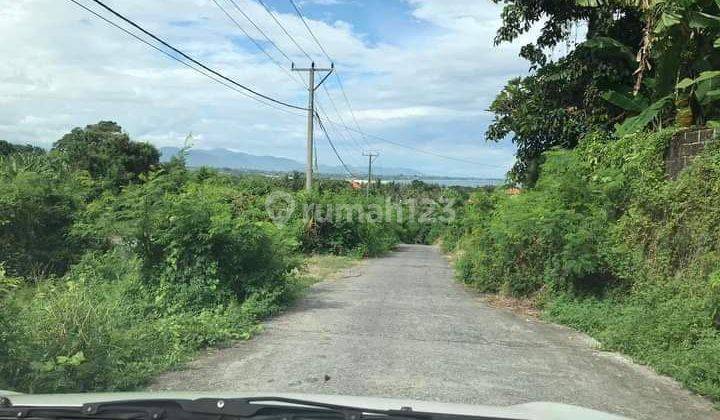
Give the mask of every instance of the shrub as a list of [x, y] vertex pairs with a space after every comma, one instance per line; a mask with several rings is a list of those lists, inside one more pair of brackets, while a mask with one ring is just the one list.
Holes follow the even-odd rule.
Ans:
[[62, 274], [81, 254], [82, 244], [77, 241], [68, 240], [68, 234], [78, 211], [83, 207], [92, 182], [83, 174], [68, 171], [60, 164], [42, 154], [16, 154], [0, 159], [0, 261], [10, 275], [23, 277], [38, 278], [48, 274]]
[[604, 229], [607, 224], [607, 213], [600, 196], [592, 184], [585, 181], [585, 169], [572, 152], [557, 151], [548, 154], [537, 187], [518, 196], [503, 196], [496, 194], [494, 200], [482, 196], [480, 207], [469, 207], [467, 218], [473, 220], [468, 234], [473, 238], [463, 243], [464, 250], [459, 260], [461, 277], [486, 291], [505, 291], [512, 294], [530, 294], [546, 286], [563, 290], [581, 289], [595, 286], [607, 276], [605, 263], [599, 250], [605, 241]]
[[574, 151], [557, 151], [546, 153], [536, 186], [515, 197], [493, 195], [490, 217], [483, 217], [469, 202], [463, 214], [463, 234], [457, 242], [457, 268], [462, 280], [483, 290], [537, 296], [547, 317], [593, 334], [609, 349], [620, 350], [664, 373], [674, 376], [697, 392], [720, 398], [720, 287], [720, 147], [709, 146], [676, 181], [667, 181], [664, 174], [663, 153], [673, 130], [637, 134], [614, 140], [596, 134], [586, 137]]
[[[387, 251], [399, 241], [399, 227], [395, 213], [386, 211], [386, 203], [384, 197], [365, 197], [363, 192], [348, 191], [344, 193], [331, 192], [308, 195], [302, 193], [296, 196], [298, 201], [290, 223], [301, 236], [300, 241], [303, 251], [310, 253], [318, 253], [353, 254], [363, 256], [375, 256]], [[386, 218], [390, 213], [391, 219]]]
[[209, 345], [220, 345], [230, 340], [247, 339], [257, 330], [257, 320], [279, 310], [292, 297], [291, 288], [267, 288], [252, 293], [242, 302], [233, 299], [187, 310], [167, 309], [164, 313], [157, 303], [164, 301], [166, 290], [142, 280], [142, 261], [128, 249], [116, 248], [108, 253], [90, 253], [63, 278], [45, 282], [11, 293], [0, 307], [0, 322], [7, 326], [0, 335], [0, 388], [30, 392], [59, 392], [105, 390], [129, 390], [141, 386], [159, 372], [188, 359], [196, 350]]
[[253, 293], [268, 288], [282, 287], [287, 275], [299, 263], [291, 254], [294, 243], [272, 224], [249, 220], [245, 211], [238, 211], [233, 205], [236, 200], [242, 200], [232, 188], [209, 181], [189, 182], [178, 187], [164, 175], [158, 174], [142, 185], [128, 186], [119, 196], [108, 196], [90, 205], [81, 223], [76, 226], [75, 234], [110, 247], [112, 242], [128, 244], [142, 260], [142, 278], [145, 283], [159, 289], [157, 304], [165, 311], [181, 311], [201, 308], [237, 298], [241, 300]]

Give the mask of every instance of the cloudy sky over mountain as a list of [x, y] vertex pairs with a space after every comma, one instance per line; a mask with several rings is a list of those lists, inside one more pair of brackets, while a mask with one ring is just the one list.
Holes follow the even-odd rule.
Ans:
[[[528, 65], [516, 55], [523, 40], [513, 45], [493, 46], [493, 35], [499, 24], [500, 8], [487, 0], [306, 0], [299, 3], [311, 27], [335, 61], [361, 130], [423, 150], [473, 162], [464, 163], [415, 152], [328, 126], [341, 154], [351, 165], [362, 165], [361, 149], [370, 148], [381, 152], [380, 165], [416, 168], [424, 173], [501, 177], [513, 162], [513, 147], [510, 143], [487, 144], [483, 134], [492, 117], [486, 110], [495, 94], [509, 78], [527, 73]], [[179, 146], [190, 131], [194, 134], [194, 146], [200, 148], [227, 148], [248, 153], [303, 159], [305, 151], [305, 116], [284, 113], [261, 104], [220, 85], [171, 60], [88, 13], [71, 2], [58, 0], [0, 0], [0, 54], [0, 138], [15, 142], [29, 142], [47, 147], [69, 129], [103, 119], [118, 121], [133, 138], [147, 140], [159, 146]], [[266, 57], [211, 0], [106, 0], [107, 4], [216, 69], [261, 92], [304, 107], [308, 97], [301, 83]], [[255, 0], [235, 0], [238, 6], [298, 65], [307, 66], [308, 60]], [[328, 64], [287, 0], [264, 0], [299, 43], [320, 65]], [[355, 125], [334, 77], [326, 83], [332, 104], [323, 90], [319, 91], [319, 102], [331, 119]], [[291, 63], [262, 37], [227, 0], [216, 0], [287, 70]], [[319, 161], [334, 166], [338, 161], [318, 132]], [[91, 0], [77, 0], [90, 6]]]

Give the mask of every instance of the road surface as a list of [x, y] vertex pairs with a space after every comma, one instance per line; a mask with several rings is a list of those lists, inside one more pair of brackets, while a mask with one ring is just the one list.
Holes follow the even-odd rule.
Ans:
[[316, 393], [390, 397], [490, 405], [506, 405], [534, 401], [552, 401], [584, 406], [640, 419], [703, 419], [720, 418], [709, 402], [686, 391], [670, 379], [656, 375], [648, 369], [628, 362], [618, 355], [596, 350], [589, 338], [567, 328], [527, 318], [505, 310], [490, 307], [463, 286], [455, 282], [448, 262], [434, 246], [402, 245], [386, 257], [366, 261], [352, 269], [339, 279], [316, 284], [294, 308], [268, 321], [259, 336], [225, 349], [211, 351], [180, 371], [170, 372], [159, 377], [151, 388], [155, 390], [221, 390]]

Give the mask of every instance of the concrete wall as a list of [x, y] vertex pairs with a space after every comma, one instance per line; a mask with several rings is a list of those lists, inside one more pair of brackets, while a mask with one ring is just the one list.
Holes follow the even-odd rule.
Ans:
[[671, 141], [665, 156], [665, 161], [666, 173], [669, 178], [675, 179], [680, 172], [692, 162], [692, 161], [708, 144], [716, 141], [717, 137], [715, 129], [705, 129], [691, 129], [678, 132]]

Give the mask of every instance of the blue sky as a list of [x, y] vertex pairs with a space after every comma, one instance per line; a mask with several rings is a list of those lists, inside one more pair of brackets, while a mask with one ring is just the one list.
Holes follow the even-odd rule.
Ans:
[[[496, 93], [508, 79], [527, 73], [528, 65], [516, 55], [525, 39], [513, 45], [493, 46], [492, 38], [499, 24], [500, 7], [486, 0], [298, 0], [308, 22], [335, 61], [361, 129], [365, 131], [430, 153], [419, 153], [361, 136], [331, 125], [331, 134], [345, 160], [352, 165], [363, 165], [362, 149], [373, 149], [382, 153], [377, 165], [413, 168], [427, 173], [460, 176], [502, 177], [513, 161], [514, 147], [508, 142], [486, 144], [483, 135], [492, 117], [486, 110]], [[16, 142], [29, 142], [47, 147], [73, 127], [108, 119], [119, 122], [133, 138], [150, 141], [158, 146], [179, 146], [192, 131], [196, 148], [226, 148], [256, 154], [304, 159], [305, 118], [301, 115], [289, 115], [260, 104], [214, 83], [166, 58], [67, 1], [29, 0], [11, 3], [0, 9], [0, 52], [9, 59], [0, 63], [0, 138]], [[300, 83], [273, 63], [209, 0], [169, 0], [158, 2], [135, 0], [107, 0], [108, 4], [217, 69], [259, 91], [304, 106], [307, 96]], [[235, 0], [238, 6], [298, 65], [307, 65], [307, 60], [255, 0]], [[327, 62], [286, 0], [264, 0], [297, 41], [320, 64]], [[352, 116], [333, 77], [326, 84], [332, 103], [323, 90], [318, 92], [319, 104], [331, 119], [352, 125]], [[217, 0], [286, 70], [291, 65], [225, 0]], [[324, 139], [317, 133], [319, 161], [330, 166], [338, 163]], [[440, 154], [472, 162], [467, 164], [430, 155]]]

